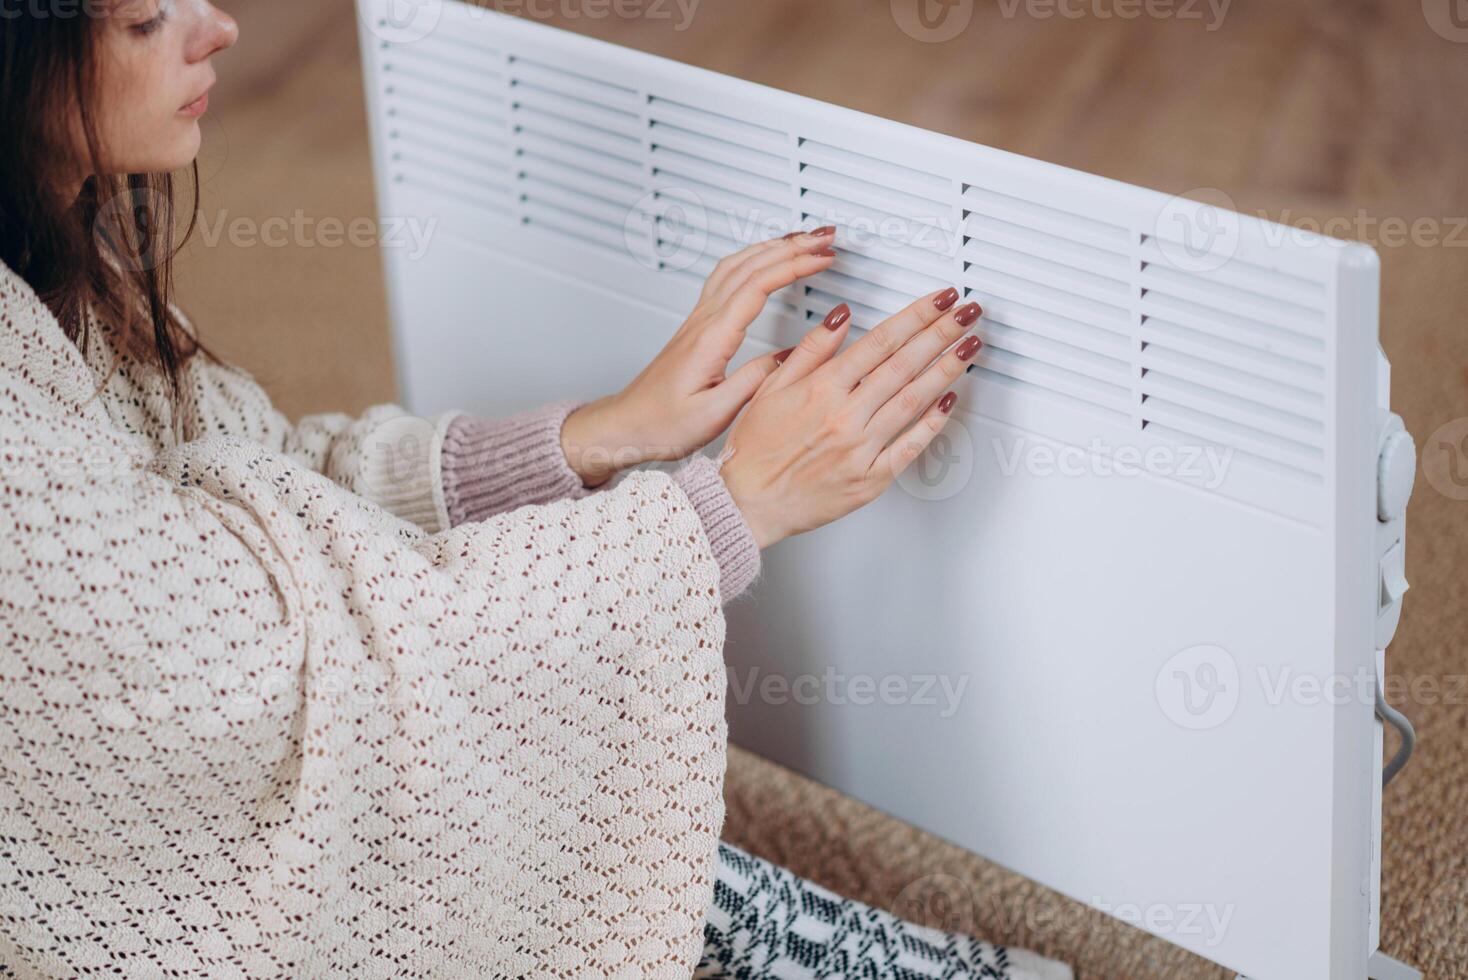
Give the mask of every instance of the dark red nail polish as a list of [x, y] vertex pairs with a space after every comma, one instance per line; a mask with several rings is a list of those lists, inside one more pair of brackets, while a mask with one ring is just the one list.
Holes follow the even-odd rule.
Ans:
[[798, 231], [794, 231], [781, 236], [781, 240], [790, 240], [802, 234], [802, 232]]
[[982, 346], [982, 341], [976, 336], [970, 336], [959, 345], [956, 352], [959, 359], [963, 361], [971, 360], [975, 356]]
[[774, 361], [777, 366], [782, 365], [785, 361], [793, 352], [795, 348], [790, 348], [779, 352], [775, 356]]
[[834, 257], [838, 254], [835, 249], [828, 246], [818, 250], [813, 254], [824, 257]]
[[836, 226], [824, 226], [807, 233], [813, 236], [820, 237], [830, 237], [836, 234]]
[[842, 326], [850, 319], [851, 313], [849, 306], [843, 303], [832, 309], [823, 322], [823, 326], [833, 331], [838, 329]]
[[957, 395], [953, 392], [949, 392], [943, 396], [938, 405], [938, 408], [941, 413], [946, 415], [950, 413], [957, 400]]
[[938, 295], [934, 300], [935, 307], [940, 311], [946, 311], [956, 303], [959, 297], [958, 289], [950, 287]]
[[982, 312], [980, 305], [976, 303], [970, 303], [960, 308], [954, 315], [955, 320], [961, 327], [968, 327], [978, 320]]

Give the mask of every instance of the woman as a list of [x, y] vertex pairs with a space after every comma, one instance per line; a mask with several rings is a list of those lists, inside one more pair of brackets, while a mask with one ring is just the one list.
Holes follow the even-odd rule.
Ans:
[[[940, 430], [955, 398], [944, 392], [979, 346], [963, 336], [980, 312], [951, 289], [921, 299], [840, 354], [850, 316], [840, 308], [795, 349], [724, 372], [769, 293], [832, 264], [831, 229], [758, 244], [718, 264], [694, 312], [656, 360], [620, 394], [586, 405], [558, 404], [501, 422], [446, 415], [421, 445], [390, 437], [412, 423], [395, 407], [287, 422], [246, 374], [214, 360], [169, 301], [170, 215], [131, 207], [141, 194], [171, 201], [171, 173], [193, 165], [213, 77], [210, 58], [236, 41], [235, 22], [204, 0], [87, 0], [79, 5], [10, 7], [0, 19], [0, 110], [6, 135], [0, 172], [0, 611], [6, 643], [0, 679], [0, 972], [22, 976], [689, 976], [1065, 976], [1069, 971], [1036, 957], [909, 925], [836, 896], [719, 842], [724, 744], [721, 608], [757, 574], [760, 549], [838, 518], [878, 496]], [[721, 463], [697, 455], [674, 475], [639, 471], [604, 489], [619, 467], [706, 446], [738, 417]]]

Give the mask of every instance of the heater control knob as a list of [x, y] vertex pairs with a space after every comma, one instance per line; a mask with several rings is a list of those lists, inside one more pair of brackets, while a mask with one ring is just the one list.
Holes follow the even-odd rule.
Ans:
[[1417, 462], [1415, 445], [1398, 415], [1391, 414], [1382, 439], [1377, 473], [1378, 493], [1378, 518], [1384, 522], [1391, 522], [1403, 516], [1414, 486]]

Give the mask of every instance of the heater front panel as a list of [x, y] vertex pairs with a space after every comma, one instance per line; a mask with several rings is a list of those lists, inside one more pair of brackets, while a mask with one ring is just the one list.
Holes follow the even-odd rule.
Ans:
[[729, 718], [734, 741], [1258, 980], [1363, 976], [1368, 942], [1371, 712], [1368, 698], [1340, 695], [1341, 679], [1373, 667], [1367, 518], [1374, 385], [1375, 309], [1349, 308], [1340, 298], [1376, 275], [1367, 255], [1322, 239], [740, 82], [470, 7], [449, 3], [431, 33], [386, 17], [387, 0], [360, 0], [383, 222], [404, 232], [386, 251], [399, 365], [407, 403], [423, 415], [452, 407], [494, 415], [565, 397], [593, 398], [622, 386], [667, 342], [718, 256], [802, 225], [839, 224], [841, 256], [832, 272], [778, 294], [752, 329], [738, 361], [793, 343], [838, 301], [852, 304], [858, 334], [921, 293], [952, 283], [983, 303], [985, 350], [959, 387], [960, 405], [943, 440], [880, 502], [837, 524], [773, 548], [752, 594], [729, 607]]

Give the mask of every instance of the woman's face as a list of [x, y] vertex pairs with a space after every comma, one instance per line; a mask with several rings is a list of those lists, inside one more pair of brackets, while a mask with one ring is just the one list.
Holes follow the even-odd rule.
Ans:
[[216, 80], [210, 57], [234, 44], [238, 37], [237, 22], [206, 0], [108, 0], [98, 48], [98, 89], [93, 99], [104, 170], [111, 174], [172, 172], [188, 166], [197, 156], [201, 140], [199, 121], [208, 106], [208, 93]]

